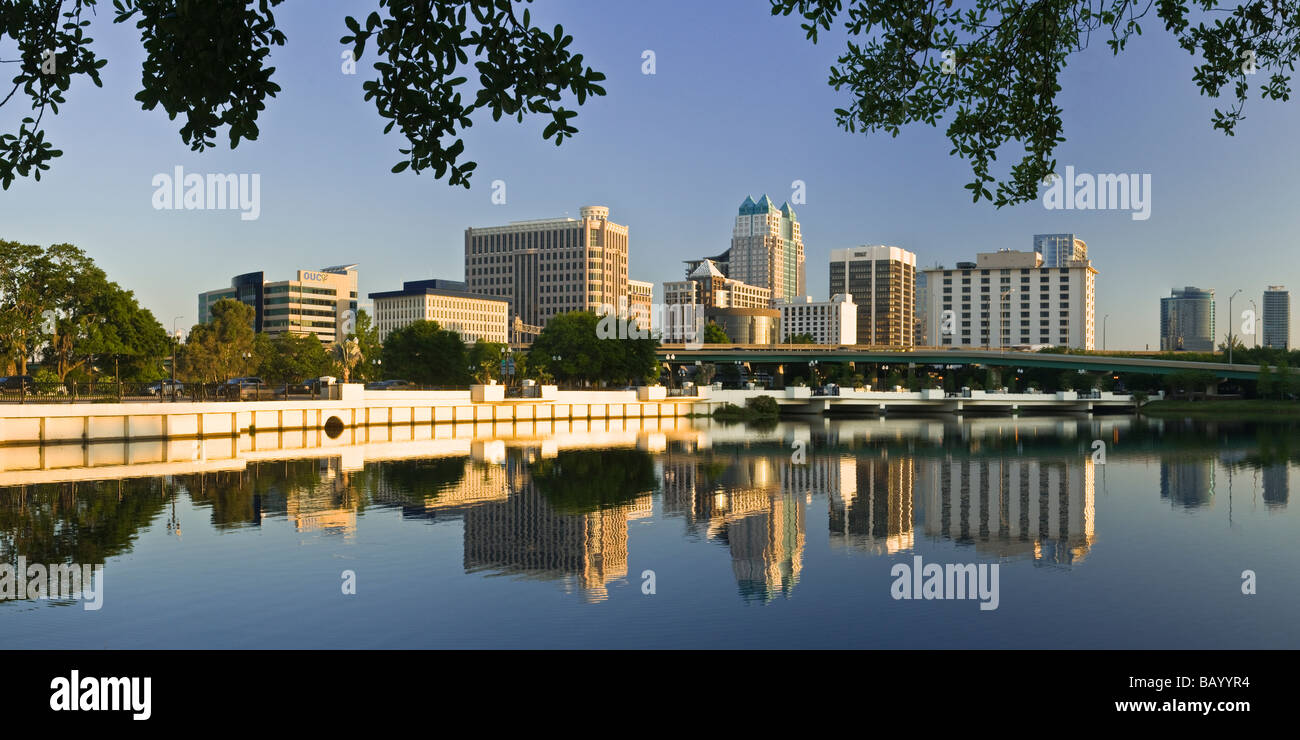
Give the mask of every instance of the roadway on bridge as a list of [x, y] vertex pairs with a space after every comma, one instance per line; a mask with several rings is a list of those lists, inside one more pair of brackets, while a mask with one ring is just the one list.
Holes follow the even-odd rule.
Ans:
[[805, 363], [813, 359], [819, 362], [914, 363], [920, 365], [984, 365], [1070, 369], [1100, 372], [1126, 372], [1163, 375], [1188, 371], [1211, 372], [1220, 378], [1256, 380], [1259, 369], [1253, 365], [1203, 362], [1088, 354], [1064, 354], [1014, 351], [969, 349], [915, 348], [910, 349], [819, 345], [743, 345], [719, 344], [690, 349], [682, 345], [663, 345], [657, 350], [661, 361], [671, 354], [677, 364], [699, 362], [722, 363], [740, 362], [766, 364]]

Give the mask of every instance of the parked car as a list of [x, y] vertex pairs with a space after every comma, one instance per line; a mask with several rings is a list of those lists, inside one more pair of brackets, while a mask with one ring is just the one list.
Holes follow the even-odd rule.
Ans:
[[180, 396], [184, 394], [185, 390], [184, 386], [181, 382], [165, 379], [166, 380], [157, 381], [145, 387], [145, 393], [151, 396]]
[[277, 391], [282, 394], [295, 395], [325, 395], [327, 392], [327, 387], [332, 384], [335, 379], [329, 376], [305, 379], [294, 383], [290, 383]]
[[416, 389], [416, 385], [410, 381], [398, 379], [391, 379], [370, 383], [364, 386], [366, 390], [412, 390]]
[[0, 378], [0, 392], [17, 394], [22, 392], [31, 393], [35, 391], [35, 382], [32, 376], [28, 375], [15, 375]]
[[260, 391], [270, 392], [270, 388], [265, 388], [261, 378], [253, 376], [230, 378], [225, 383], [218, 387], [217, 393], [218, 397], [233, 400], [239, 400], [257, 397]]

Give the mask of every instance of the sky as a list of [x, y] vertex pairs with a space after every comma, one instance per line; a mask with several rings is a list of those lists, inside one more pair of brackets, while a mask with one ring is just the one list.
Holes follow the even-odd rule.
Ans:
[[[1062, 80], [1065, 138], [1056, 159], [1082, 173], [1150, 173], [1150, 217], [1134, 221], [1127, 210], [1048, 210], [1041, 200], [1000, 209], [967, 196], [969, 163], [952, 156], [943, 130], [915, 124], [896, 137], [847, 133], [836, 126], [833, 110], [849, 100], [826, 84], [829, 70], [843, 49], [842, 36], [809, 43], [795, 18], [772, 17], [766, 0], [658, 0], [654, 2], [550, 0], [532, 5], [536, 24], [563, 23], [587, 63], [606, 74], [606, 94], [579, 108], [577, 136], [558, 147], [540, 136], [547, 120], [477, 117], [465, 137], [467, 159], [479, 162], [470, 189], [449, 186], [430, 172], [391, 174], [405, 139], [389, 133], [362, 91], [374, 51], [361, 58], [356, 76], [342, 71], [344, 15], [365, 16], [377, 2], [288, 0], [275, 14], [289, 41], [271, 54], [281, 92], [261, 115], [259, 140], [194, 153], [179, 138], [180, 123], [136, 103], [143, 53], [133, 24], [111, 24], [111, 5], [103, 6], [89, 33], [105, 66], [102, 89], [80, 80], [57, 116], [46, 116], [47, 138], [65, 153], [39, 181], [21, 179], [0, 194], [0, 238], [29, 243], [79, 245], [170, 328], [196, 322], [197, 293], [227, 286], [234, 275], [261, 270], [270, 281], [293, 278], [296, 270], [357, 262], [361, 297], [421, 278], [463, 279], [463, 230], [527, 219], [573, 216], [585, 205], [608, 205], [611, 219], [630, 228], [630, 277], [656, 283], [683, 277], [683, 261], [725, 251], [741, 201], [767, 193], [778, 205], [791, 197], [794, 180], [806, 183], [806, 204], [795, 205], [805, 242], [808, 293], [825, 300], [831, 249], [883, 243], [914, 251], [922, 267], [974, 259], [975, 252], [1032, 248], [1032, 234], [1072, 232], [1087, 242], [1097, 275], [1098, 345], [1105, 315], [1107, 349], [1158, 347], [1159, 298], [1187, 285], [1217, 290], [1220, 340], [1231, 292], [1238, 315], [1270, 285], [1300, 286], [1288, 249], [1297, 234], [1300, 156], [1291, 140], [1300, 123], [1298, 105], [1252, 99], [1234, 138], [1211, 129], [1214, 101], [1200, 95], [1192, 80], [1194, 62], [1155, 21], [1116, 58], [1100, 40], [1072, 59]], [[260, 215], [245, 221], [237, 211], [155, 210], [153, 177], [181, 166], [186, 173], [239, 173], [260, 175]], [[0, 109], [0, 130], [13, 131], [25, 111], [13, 101]], [[655, 75], [641, 74], [645, 50], [655, 52]], [[506, 204], [492, 203], [494, 180], [505, 182]]]

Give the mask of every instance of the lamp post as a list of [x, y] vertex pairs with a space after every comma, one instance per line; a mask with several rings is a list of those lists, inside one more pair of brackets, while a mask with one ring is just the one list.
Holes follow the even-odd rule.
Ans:
[[1254, 299], [1251, 299], [1250, 302], [1252, 306], [1252, 313], [1253, 344], [1257, 349], [1259, 345], [1259, 333], [1258, 328], [1259, 316], [1256, 303]]
[[1229, 303], [1229, 329], [1228, 338], [1229, 360], [1229, 365], [1233, 364], [1233, 353], [1234, 345], [1233, 332], [1233, 323], [1235, 319], [1232, 306], [1233, 298], [1242, 291], [1238, 289], [1230, 296]]
[[671, 353], [665, 355], [665, 361], [664, 366], [668, 373], [669, 377], [669, 388], [672, 388], [673, 384], [673, 368], [671, 362], [676, 359], [676, 355]]
[[177, 348], [181, 338], [180, 330], [177, 327], [177, 322], [184, 316], [175, 316], [173, 323], [173, 332], [171, 372], [171, 386], [173, 401], [175, 401], [176, 391], [176, 364]]

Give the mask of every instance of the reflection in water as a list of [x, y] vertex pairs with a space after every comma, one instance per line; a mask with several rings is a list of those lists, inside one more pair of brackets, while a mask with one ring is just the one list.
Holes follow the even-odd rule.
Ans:
[[1077, 562], [1089, 552], [1095, 537], [1095, 474], [1091, 457], [1082, 456], [1057, 459], [996, 458], [934, 459], [923, 461], [918, 472], [919, 486], [926, 492], [925, 529], [927, 536], [949, 538], [961, 544], [973, 544], [980, 553], [998, 557], [1031, 556], [1035, 562], [1065, 565]]
[[1191, 509], [1213, 504], [1215, 467], [1212, 458], [1198, 460], [1178, 460], [1162, 461], [1160, 469], [1160, 497], [1169, 501], [1173, 505]]
[[[402, 519], [463, 529], [463, 572], [559, 582], [590, 601], [606, 600], [615, 584], [629, 584], [630, 524], [659, 518], [683, 521], [687, 537], [727, 549], [735, 587], [744, 602], [765, 603], [792, 595], [803, 575], [814, 498], [824, 497], [830, 546], [843, 553], [890, 558], [919, 548], [918, 540], [973, 548], [982, 557], [1063, 566], [1079, 565], [1096, 545], [1097, 489], [1105, 467], [1092, 463], [1091, 440], [1107, 440], [1110, 463], [1159, 461], [1159, 498], [1188, 511], [1214, 509], [1216, 477], [1250, 469], [1262, 475], [1262, 501], [1270, 512], [1287, 506], [1293, 428], [1259, 428], [1253, 436], [1222, 425], [1136, 425], [1129, 420], [851, 420], [741, 427], [686, 420], [647, 423], [575, 422], [570, 426], [476, 425], [394, 432], [380, 441], [344, 446], [282, 436], [238, 441], [166, 443], [0, 451], [0, 560], [94, 564], [130, 551], [139, 531], [161, 519], [179, 537], [174, 499], [185, 495], [217, 531], [257, 527], [282, 518], [298, 533], [354, 541], [368, 511], [398, 511]], [[790, 455], [794, 439], [807, 442], [807, 460]], [[94, 480], [107, 472], [119, 480]]]

